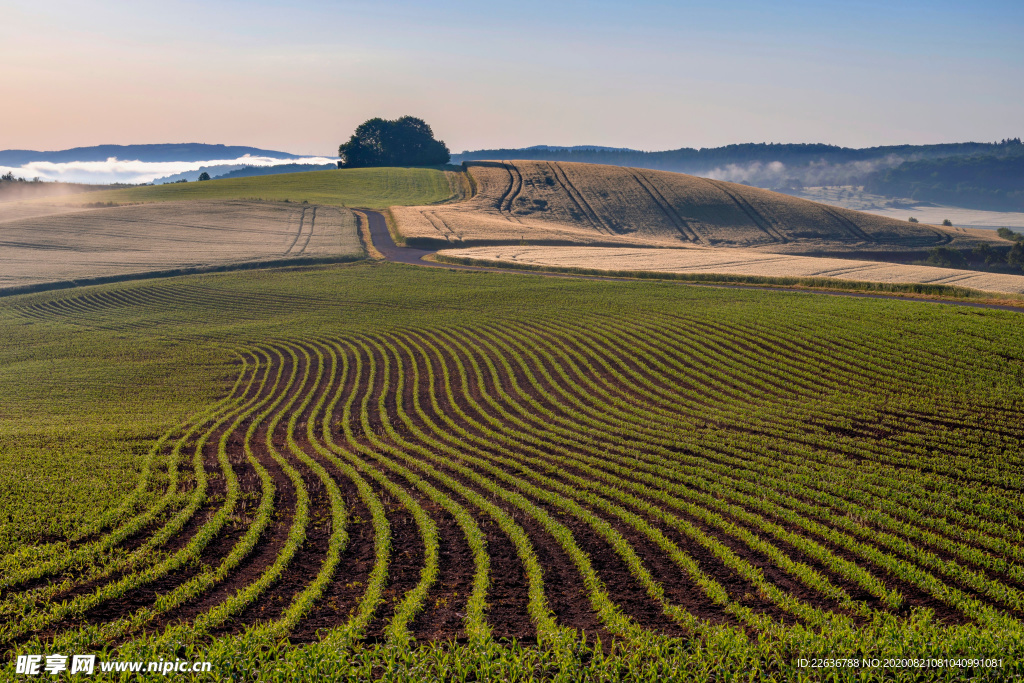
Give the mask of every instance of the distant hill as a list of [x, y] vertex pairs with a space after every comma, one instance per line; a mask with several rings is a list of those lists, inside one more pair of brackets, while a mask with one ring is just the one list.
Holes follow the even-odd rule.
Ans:
[[64, 163], [78, 161], [105, 161], [112, 157], [124, 160], [135, 160], [147, 162], [190, 162], [223, 159], [235, 159], [247, 155], [286, 159], [301, 158], [301, 155], [252, 147], [193, 143], [174, 143], [168, 144], [118, 145], [104, 145], [75, 148], [57, 151], [5, 150], [0, 152], [0, 166], [16, 167], [33, 162], [43, 161], [57, 163]]
[[931, 248], [944, 247], [972, 249], [981, 243], [1008, 248], [1010, 244], [991, 231], [956, 229], [912, 223], [812, 202], [757, 188], [684, 174], [606, 165], [517, 160], [467, 162], [466, 167], [477, 191], [468, 201], [430, 206], [390, 208], [398, 232], [415, 246], [542, 245], [727, 248], [740, 247], [781, 254], [847, 255], [876, 260], [923, 258]]
[[917, 159], [993, 154], [1009, 155], [1024, 154], [1024, 146], [1018, 138], [995, 143], [977, 143], [973, 142], [927, 145], [901, 145], [864, 148], [849, 148], [824, 144], [803, 144], [749, 143], [712, 148], [684, 148], [662, 151], [643, 151], [626, 148], [591, 146], [568, 147], [541, 145], [522, 148], [502, 148], [467, 151], [452, 155], [452, 163], [457, 164], [464, 161], [510, 159], [568, 161], [690, 172], [703, 169], [710, 170], [724, 165], [781, 162], [785, 164], [802, 165], [814, 162], [832, 164], [867, 161], [898, 157], [903, 161]]
[[946, 158], [987, 156], [1002, 158], [1024, 156], [1024, 146], [1018, 138], [995, 143], [972, 142], [930, 145], [901, 145], [864, 148], [851, 148], [822, 144], [785, 144], [763, 143], [738, 144], [714, 148], [682, 148], [674, 150], [648, 152], [628, 149], [602, 148], [597, 146], [563, 147], [545, 145], [514, 149], [495, 149], [468, 151], [452, 156], [452, 163], [480, 160], [535, 160], [579, 162], [679, 172], [777, 190], [798, 189], [805, 186], [838, 185], [862, 185], [872, 174], [898, 167], [903, 163]]
[[454, 198], [452, 173], [429, 168], [384, 168], [340, 169], [333, 167], [329, 170], [315, 170], [297, 173], [252, 177], [219, 178], [208, 181], [150, 185], [92, 193], [65, 200], [69, 203], [130, 205], [153, 202], [200, 200], [255, 200], [317, 204], [382, 209], [401, 204], [414, 205], [437, 203]]

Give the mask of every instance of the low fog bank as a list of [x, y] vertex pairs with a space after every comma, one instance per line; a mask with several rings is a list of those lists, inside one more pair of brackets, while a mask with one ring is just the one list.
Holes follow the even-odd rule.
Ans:
[[16, 177], [49, 182], [77, 183], [95, 185], [152, 183], [160, 180], [171, 181], [181, 179], [195, 180], [204, 169], [217, 168], [227, 172], [249, 166], [274, 166], [300, 164], [315, 166], [335, 164], [337, 160], [326, 157], [277, 158], [245, 155], [237, 158], [196, 161], [165, 161], [159, 162], [110, 158], [103, 161], [71, 161], [67, 162], [35, 161], [16, 166], [0, 166], [0, 175], [11, 174]]
[[54, 198], [91, 191], [111, 189], [111, 185], [92, 185], [55, 182], [14, 182], [0, 181], [0, 202], [14, 202], [45, 197]]

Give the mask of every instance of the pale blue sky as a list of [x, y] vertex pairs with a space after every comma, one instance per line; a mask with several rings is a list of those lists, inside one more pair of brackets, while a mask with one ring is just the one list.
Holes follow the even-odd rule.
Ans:
[[825, 142], [853, 146], [997, 139], [1024, 135], [1024, 2], [727, 2], [538, 2], [496, 3], [453, 0], [433, 2], [217, 1], [195, 2], [0, 2], [0, 148], [52, 149], [104, 143], [199, 142], [252, 145], [302, 153], [330, 154], [360, 121], [372, 116], [419, 115], [455, 150], [539, 144], [595, 144], [657, 149], [749, 142]]

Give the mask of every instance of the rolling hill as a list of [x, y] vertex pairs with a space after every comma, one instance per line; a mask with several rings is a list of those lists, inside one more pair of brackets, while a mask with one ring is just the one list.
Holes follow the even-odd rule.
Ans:
[[437, 246], [466, 246], [520, 243], [558, 245], [678, 247], [710, 248], [745, 247], [780, 253], [892, 254], [921, 252], [936, 246], [971, 246], [983, 242], [1006, 245], [990, 231], [957, 229], [910, 223], [821, 204], [757, 188], [676, 173], [604, 165], [538, 161], [476, 161], [464, 165], [477, 190], [469, 201], [443, 206], [398, 207], [391, 209], [398, 232], [411, 244]]
[[262, 176], [216, 179], [210, 181], [137, 187], [93, 193], [65, 199], [67, 203], [89, 204], [102, 203], [122, 204], [193, 200], [252, 200], [304, 202], [353, 207], [383, 208], [396, 204], [428, 204], [445, 200], [459, 191], [459, 184], [453, 173], [429, 168], [366, 168], [362, 169], [338, 169]]

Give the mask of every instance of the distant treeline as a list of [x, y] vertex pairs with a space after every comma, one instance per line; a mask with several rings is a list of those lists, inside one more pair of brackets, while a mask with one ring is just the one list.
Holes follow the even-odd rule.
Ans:
[[874, 193], [973, 208], [1024, 211], [1024, 153], [1012, 156], [988, 154], [964, 157], [952, 157], [905, 162], [899, 166], [871, 174], [864, 183], [866, 190]]
[[770, 164], [777, 161], [786, 165], [800, 166], [818, 163], [833, 164], [878, 160], [893, 157], [904, 159], [918, 159], [987, 154], [1002, 155], [1024, 153], [1024, 148], [1018, 138], [995, 143], [959, 143], [928, 145], [907, 145], [885, 146], [858, 149], [822, 144], [791, 144], [757, 143], [737, 144], [714, 148], [683, 148], [665, 151], [614, 150], [590, 148], [564, 148], [543, 146], [520, 149], [497, 149], [468, 151], [452, 155], [452, 163], [485, 159], [512, 159], [569, 161], [626, 166], [685, 172], [708, 171], [731, 164], [742, 165], [753, 163]]
[[337, 168], [335, 163], [323, 165], [313, 164], [286, 164], [271, 166], [248, 166], [215, 176], [217, 179], [259, 176], [301, 172], [333, 169]]

